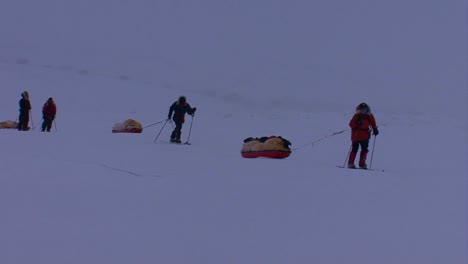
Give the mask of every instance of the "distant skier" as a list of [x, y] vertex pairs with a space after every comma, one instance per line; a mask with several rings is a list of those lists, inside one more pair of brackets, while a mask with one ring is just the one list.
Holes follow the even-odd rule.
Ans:
[[170, 107], [168, 117], [168, 121], [172, 118], [176, 126], [171, 135], [170, 141], [174, 143], [181, 143], [182, 124], [184, 123], [185, 119], [185, 115], [186, 113], [192, 116], [194, 115], [196, 111], [196, 107], [193, 108], [188, 104], [185, 96], [180, 96], [177, 101], [173, 103]]
[[29, 122], [31, 106], [29, 99], [29, 93], [25, 90], [21, 95], [22, 97], [19, 102], [19, 107], [20, 107], [19, 111], [20, 113], [19, 117], [18, 130], [21, 131], [27, 131], [30, 129], [28, 125]]
[[356, 112], [353, 117], [349, 123], [349, 125], [351, 128], [351, 132], [352, 148], [349, 157], [348, 164], [348, 168], [356, 168], [354, 162], [360, 145], [361, 149], [359, 163], [359, 167], [363, 169], [367, 169], [366, 159], [367, 157], [369, 142], [371, 136], [370, 129], [371, 127], [373, 132], [372, 134], [376, 136], [379, 134], [375, 119], [373, 115], [369, 106], [365, 103], [360, 103], [356, 108]]
[[52, 125], [53, 122], [55, 118], [57, 109], [52, 97], [50, 97], [46, 102], [43, 107], [42, 112], [43, 115], [42, 132], [46, 132], [44, 131], [50, 132]]

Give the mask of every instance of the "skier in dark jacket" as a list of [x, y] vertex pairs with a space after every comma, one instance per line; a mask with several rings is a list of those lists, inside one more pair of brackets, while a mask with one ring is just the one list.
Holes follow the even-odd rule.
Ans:
[[43, 118], [42, 128], [41, 132], [46, 132], [44, 131], [50, 132], [52, 125], [53, 122], [55, 118], [57, 109], [55, 104], [53, 100], [54, 99], [50, 97], [44, 105], [42, 110]]
[[188, 104], [185, 96], [180, 96], [177, 101], [173, 103], [170, 107], [168, 116], [168, 120], [172, 119], [174, 122], [176, 126], [171, 135], [171, 137], [170, 141], [173, 142], [177, 143], [181, 143], [182, 124], [184, 123], [185, 119], [185, 115], [186, 113], [192, 116], [194, 115], [196, 111], [196, 107], [193, 108]]
[[351, 120], [350, 119], [349, 125], [351, 128], [351, 132], [352, 148], [349, 157], [348, 164], [348, 168], [356, 168], [354, 163], [355, 159], [360, 146], [361, 148], [359, 163], [359, 167], [363, 169], [367, 169], [366, 159], [367, 157], [369, 142], [371, 135], [370, 129], [371, 127], [373, 132], [372, 134], [376, 136], [379, 134], [375, 118], [371, 111], [370, 107], [365, 103], [360, 103], [356, 108], [356, 112]]
[[29, 99], [29, 95], [27, 91], [24, 91], [21, 95], [22, 97], [19, 102], [19, 107], [20, 107], [19, 111], [20, 113], [19, 117], [18, 130], [21, 131], [27, 131], [30, 129], [28, 125], [29, 121], [29, 116], [31, 108], [31, 105]]

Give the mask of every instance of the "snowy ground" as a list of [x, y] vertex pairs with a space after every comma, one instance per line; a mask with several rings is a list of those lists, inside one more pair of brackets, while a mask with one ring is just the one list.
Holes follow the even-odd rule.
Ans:
[[[36, 77], [29, 80], [14, 80], [17, 69], [4, 65], [1, 72], [1, 79], [28, 83], [25, 87], [47, 87], [46, 82], [54, 78], [56, 89], [40, 94], [39, 89], [31, 89], [34, 122], [36, 126], [40, 123], [38, 109], [51, 93], [55, 96], [58, 106], [57, 132], [45, 134], [38, 131], [22, 132], [11, 130], [0, 130], [2, 143], [0, 190], [0, 207], [3, 213], [1, 220], [0, 263], [289, 263], [463, 263], [466, 259], [466, 127], [444, 116], [424, 115], [415, 116], [383, 114], [374, 109], [382, 131], [376, 140], [372, 167], [385, 172], [340, 169], [335, 166], [343, 164], [349, 144], [349, 131], [331, 136], [335, 132], [346, 129], [351, 113], [303, 113], [248, 110], [198, 95], [187, 94], [190, 102], [199, 109], [194, 120], [190, 146], [167, 144], [171, 129], [168, 125], [157, 142], [153, 142], [162, 125], [152, 126], [139, 135], [110, 134], [113, 123], [132, 117], [147, 125], [165, 118], [168, 106], [179, 94], [166, 89], [158, 89], [158, 97], [147, 99], [143, 93], [134, 95], [130, 81], [85, 77], [78, 77], [70, 83], [71, 75], [22, 67], [22, 74]], [[296, 151], [286, 160], [242, 159], [239, 150], [245, 136], [281, 135], [291, 140]], [[3, 98], [13, 102], [8, 108], [14, 108], [20, 91], [7, 90]], [[182, 135], [186, 138], [190, 120], [189, 116]], [[439, 141], [441, 135], [446, 134], [449, 128], [451, 136]], [[3, 106], [4, 112], [17, 114]], [[98, 87], [113, 87], [112, 91]]]
[[[468, 262], [467, 197], [467, 118], [465, 14], [462, 1], [454, 1], [400, 0], [379, 3], [369, 0], [351, 1], [270, 1], [267, 6], [262, 0], [231, 1], [143, 1], [6, 1], [0, 12], [0, 121], [17, 119], [20, 95], [25, 89], [31, 94], [33, 131], [0, 130], [0, 264], [126, 264], [131, 263], [198, 264], [285, 264], [464, 264]], [[373, 151], [372, 171], [341, 169], [350, 145], [348, 124], [355, 106], [363, 100], [371, 105], [380, 129]], [[140, 134], [111, 134], [112, 125], [132, 117], [146, 126], [166, 118], [169, 105], [183, 93], [197, 109], [189, 146], [168, 144], [172, 127], [168, 124], [155, 144], [154, 140], [163, 125], [152, 126]], [[244, 137], [279, 135], [292, 141], [293, 154], [285, 160], [242, 159], [240, 151]], [[39, 133], [41, 106], [51, 96], [59, 108], [53, 133]], [[183, 132], [183, 142], [187, 139], [191, 119], [188, 115]]]

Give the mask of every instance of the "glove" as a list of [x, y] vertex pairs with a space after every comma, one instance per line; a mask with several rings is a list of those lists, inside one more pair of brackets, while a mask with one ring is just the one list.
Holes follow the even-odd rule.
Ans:
[[197, 109], [195, 106], [192, 110], [192, 112], [191, 116], [195, 116], [194, 115]]
[[373, 135], [377, 136], [379, 134], [379, 130], [377, 128], [373, 130]]

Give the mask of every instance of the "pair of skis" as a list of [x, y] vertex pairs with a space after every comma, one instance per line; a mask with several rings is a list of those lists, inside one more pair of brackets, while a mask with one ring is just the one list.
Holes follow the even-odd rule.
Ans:
[[354, 168], [350, 168], [342, 166], [338, 166], [336, 167], [345, 169], [358, 170], [362, 170], [373, 171], [384, 172], [384, 170], [378, 169], [361, 168], [358, 167]]
[[[191, 143], [189, 143], [193, 123], [194, 115], [192, 115], [192, 119], [191, 121], [189, 133], [187, 141], [183, 144], [186, 145], [191, 145]], [[161, 129], [155, 139], [154, 142], [156, 142], [167, 123], [171, 120], [170, 119], [169, 117], [164, 123]], [[172, 141], [169, 143], [181, 144], [183, 143], [173, 142]], [[155, 124], [157, 124], [156, 122]]]
[[185, 143], [174, 141], [169, 141], [170, 143], [180, 145], [190, 145], [192, 144], [188, 141], [185, 142]]

